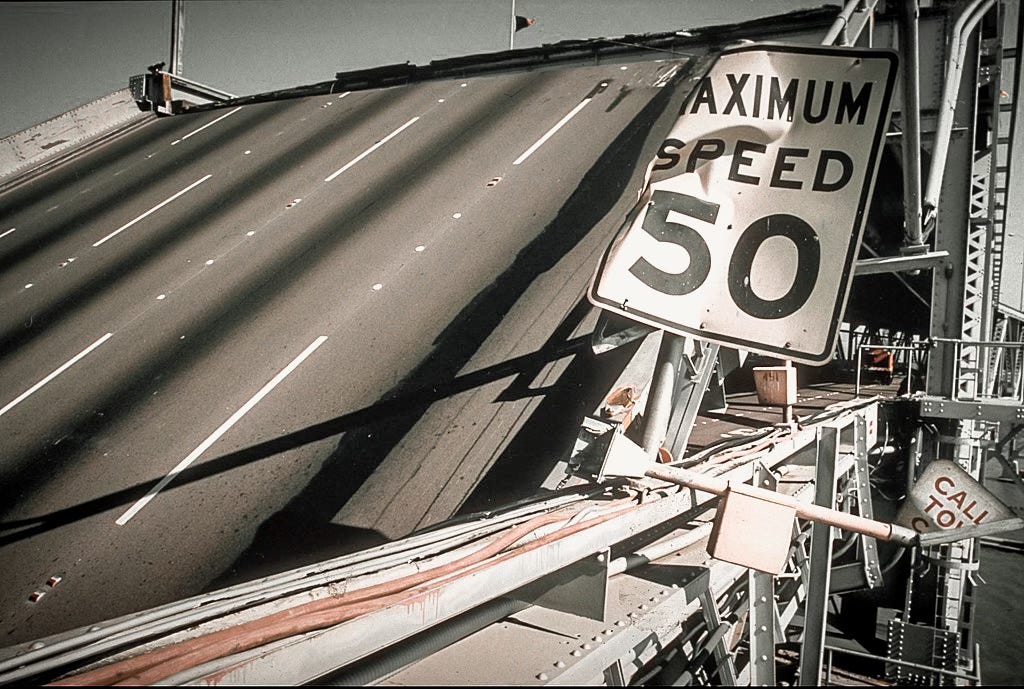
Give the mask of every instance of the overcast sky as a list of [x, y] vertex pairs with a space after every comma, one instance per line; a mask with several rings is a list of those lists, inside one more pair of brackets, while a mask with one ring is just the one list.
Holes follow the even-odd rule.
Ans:
[[[235, 94], [242, 95], [328, 80], [340, 71], [406, 62], [424, 64], [435, 59], [508, 49], [512, 0], [185, 0], [184, 76]], [[170, 58], [171, 0], [94, 0], [86, 2], [0, 2], [0, 138], [127, 86], [130, 75], [143, 73], [147, 66]], [[516, 47], [534, 46], [572, 38], [608, 37], [700, 27], [840, 2], [834, 0], [714, 0], [515, 0], [516, 14], [536, 18], [537, 24], [515, 34]]]

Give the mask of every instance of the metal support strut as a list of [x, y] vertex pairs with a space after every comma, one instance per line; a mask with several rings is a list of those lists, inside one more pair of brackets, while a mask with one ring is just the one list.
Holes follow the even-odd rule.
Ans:
[[641, 446], [649, 455], [656, 456], [664, 442], [672, 412], [672, 407], [677, 379], [685, 348], [685, 338], [668, 332], [663, 332], [644, 418]]

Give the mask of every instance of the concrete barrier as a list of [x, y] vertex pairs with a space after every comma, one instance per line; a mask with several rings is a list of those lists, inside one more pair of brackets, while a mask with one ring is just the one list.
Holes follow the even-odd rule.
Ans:
[[85, 104], [47, 121], [0, 139], [0, 185], [11, 182], [19, 176], [70, 153], [88, 143], [99, 139], [125, 126], [155, 116], [149, 112], [140, 111], [132, 97], [130, 90], [126, 88]]

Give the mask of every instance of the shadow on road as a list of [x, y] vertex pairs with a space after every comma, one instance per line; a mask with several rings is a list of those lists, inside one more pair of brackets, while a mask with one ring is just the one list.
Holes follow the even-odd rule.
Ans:
[[[636, 115], [591, 167], [549, 225], [516, 255], [510, 266], [470, 302], [435, 341], [435, 350], [390, 394], [402, 397], [408, 389], [429, 390], [448, 384], [471, 359], [539, 276], [553, 268], [585, 237], [615, 210], [623, 217], [634, 202], [624, 192], [642, 185], [643, 163], [653, 158], [656, 146], [676, 115], [669, 105], [683, 94], [673, 89], [663, 89]], [[591, 394], [582, 394], [584, 384], [597, 373], [577, 355], [552, 390], [528, 391], [529, 382], [546, 362], [543, 357], [521, 362], [520, 376], [499, 398], [514, 399], [517, 394], [545, 394], [542, 402], [484, 478], [465, 508], [472, 511], [489, 505], [496, 490], [503, 498], [535, 492], [546, 469], [535, 462], [571, 450], [581, 418], [600, 401], [599, 385], [613, 381], [628, 361], [631, 352], [623, 351], [616, 356], [602, 357], [600, 380], [591, 380]], [[300, 534], [311, 524], [328, 524], [430, 408], [433, 399], [425, 399], [422, 404], [411, 403], [402, 412], [379, 417], [347, 434], [308, 485], [283, 510], [262, 525], [249, 549], [229, 568], [219, 586], [234, 579], [245, 580], [252, 562], [265, 571], [273, 559], [280, 557], [267, 533], [275, 533], [281, 521], [291, 522], [293, 534]], [[562, 321], [539, 352], [571, 350], [575, 354], [588, 344], [587, 338], [560, 342], [583, 319], [590, 307], [582, 300]], [[297, 538], [289, 546], [288, 563], [317, 561], [311, 553], [303, 557], [301, 539]], [[339, 540], [335, 556], [354, 550]]]
[[[26, 493], [48, 480], [46, 472], [56, 472], [73, 459], [79, 446], [87, 443], [112, 418], [119, 418], [152, 395], [148, 382], [181, 373], [244, 327], [284, 290], [331, 255], [331, 248], [344, 242], [358, 228], [371, 221], [387, 205], [374, 203], [384, 197], [397, 204], [415, 189], [421, 171], [430, 170], [445, 153], [452, 154], [469, 145], [481, 131], [489, 128], [504, 112], [509, 97], [500, 92], [451, 125], [463, 135], [457, 140], [439, 135], [426, 144], [426, 148], [396, 164], [385, 181], [360, 193], [356, 198], [337, 208], [337, 215], [304, 230], [303, 235], [274, 256], [272, 264], [255, 265], [252, 271], [227, 284], [217, 295], [188, 316], [177, 330], [188, 335], [188, 345], [182, 340], [167, 340], [155, 345], [141, 365], [125, 367], [118, 378], [107, 382], [104, 392], [81, 406], [103, 412], [83, 418], [53, 419], [52, 426], [64, 428], [65, 439], [61, 443], [21, 457], [8, 457], [0, 472], [0, 482], [20, 486]], [[315, 132], [303, 145], [267, 163], [223, 193], [229, 198], [256, 192], [323, 146]], [[110, 273], [96, 277], [77, 287], [82, 293], [65, 303], [45, 308], [36, 316], [44, 320], [64, 315], [73, 302], [82, 306], [112, 280], [128, 277], [119, 267], [109, 266]], [[168, 248], [192, 231], [172, 223], [147, 234], [147, 241], [128, 257], [133, 260]], [[41, 329], [0, 332], [0, 352], [23, 345], [41, 333]], [[193, 224], [200, 224], [231, 204], [221, 199], [188, 211]], [[527, 95], [544, 88], [545, 80], [525, 76], [513, 81], [512, 85], [525, 83], [518, 93]], [[377, 109], [401, 102], [401, 95], [392, 95], [372, 108]], [[137, 269], [131, 262], [117, 264], [130, 272]]]
[[[189, 469], [164, 490], [169, 491], [263, 460], [292, 449], [374, 423], [387, 424], [391, 418], [401, 418], [436, 401], [516, 374], [524, 370], [571, 355], [588, 345], [589, 337], [580, 337], [561, 343], [560, 347], [548, 351], [542, 350], [508, 360], [499, 364], [458, 377], [443, 385], [429, 386], [278, 437], [204, 462]], [[0, 522], [0, 547], [102, 512], [131, 504], [161, 481], [160, 477], [67, 508], [29, 519]]]
[[[434, 350], [404, 381], [373, 405], [207, 461], [189, 469], [164, 490], [173, 490], [243, 466], [260, 462], [297, 447], [342, 434], [339, 444], [311, 481], [284, 509], [264, 521], [249, 549], [212, 584], [218, 588], [233, 579], [249, 580], [255, 571], [264, 574], [362, 549], [381, 541], [380, 534], [331, 524], [331, 519], [437, 400], [514, 375], [519, 376], [503, 393], [504, 400], [539, 394], [546, 396], [465, 505], [468, 510], [488, 503], [495, 489], [535, 491], [543, 466], [534, 464], [544, 446], [564, 452], [571, 448], [581, 416], [598, 404], [600, 386], [614, 379], [632, 354], [629, 347], [601, 356], [600, 375], [585, 357], [576, 357], [555, 385], [543, 390], [529, 390], [529, 382], [545, 364], [589, 349], [589, 336], [566, 339], [590, 308], [580, 301], [539, 350], [469, 374], [459, 375], [492, 332], [497, 329], [536, 278], [551, 269], [618, 206], [633, 205], [623, 192], [637, 187], [644, 171], [639, 164], [651, 159], [661, 136], [676, 116], [669, 106], [680, 93], [666, 88], [654, 97], [601, 155], [549, 225], [517, 255], [508, 268], [470, 302], [436, 340]], [[0, 523], [0, 547], [135, 501], [161, 480], [156, 479], [38, 517]], [[591, 384], [591, 393], [581, 394], [585, 384]]]

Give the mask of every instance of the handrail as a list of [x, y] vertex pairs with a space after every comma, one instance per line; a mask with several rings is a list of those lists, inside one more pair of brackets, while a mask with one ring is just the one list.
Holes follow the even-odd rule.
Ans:
[[[866, 349], [880, 349], [906, 351], [918, 351], [930, 349], [932, 346], [928, 340], [924, 340], [911, 345], [889, 345], [874, 343], [863, 343], [859, 344], [856, 358], [855, 397], [860, 397], [862, 358], [862, 351]], [[907, 394], [911, 393], [912, 378], [910, 365], [908, 361], [907, 382]]]
[[967, 38], [996, 0], [972, 0], [971, 4], [958, 17], [951, 35], [945, 81], [943, 85], [942, 99], [927, 183], [922, 203], [923, 221], [923, 230], [921, 236], [909, 238], [911, 244], [921, 244], [928, 239], [935, 225], [937, 207], [953, 125], [953, 115], [956, 109], [963, 66], [967, 48]]
[[863, 28], [864, 24], [859, 27], [851, 38], [848, 33], [850, 25], [850, 20], [855, 13], [860, 12], [873, 13], [877, 0], [849, 0], [831, 26], [822, 40], [820, 45], [834, 45], [839, 38], [840, 45], [851, 45], [856, 42]]

